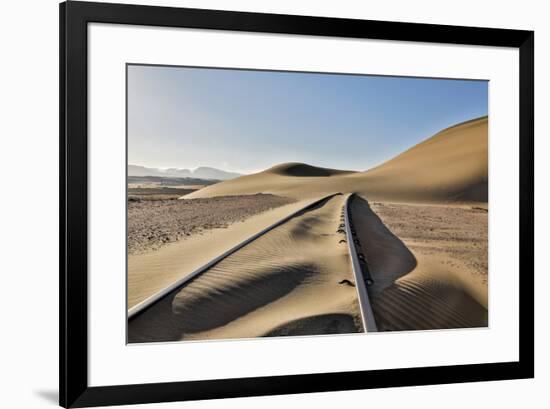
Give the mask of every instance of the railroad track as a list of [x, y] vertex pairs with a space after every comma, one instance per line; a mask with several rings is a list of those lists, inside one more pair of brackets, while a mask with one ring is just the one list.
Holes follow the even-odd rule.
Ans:
[[339, 226], [344, 228], [345, 233], [347, 237], [347, 241], [359, 300], [363, 325], [365, 332], [376, 332], [377, 328], [368, 293], [367, 287], [373, 284], [366, 257], [363, 251], [361, 243], [356, 234], [353, 223], [353, 218], [350, 209], [350, 203], [355, 194], [351, 193], [346, 199], [342, 212], [342, 219], [343, 223]]
[[[173, 307], [172, 303], [179, 292], [184, 291], [192, 297], [197, 288], [211, 288], [210, 300], [214, 301], [222, 294], [218, 291], [225, 291], [226, 296], [221, 296], [220, 303], [212, 304], [213, 310], [197, 303], [198, 310], [194, 307], [189, 310], [196, 317], [195, 321], [201, 322], [202, 317], [209, 321], [217, 321], [217, 313], [222, 315], [232, 313], [224, 310], [233, 306], [227, 302], [239, 303], [238, 294], [233, 294], [228, 286], [236, 285], [233, 278], [225, 281], [227, 274], [218, 270], [228, 263], [241, 269], [247, 267], [236, 263], [240, 256], [252, 252], [257, 259], [259, 264], [271, 262], [264, 259], [252, 249], [246, 246], [263, 236], [274, 238], [282, 233], [278, 230], [275, 236], [266, 234], [282, 225], [289, 229], [285, 223], [296, 217], [308, 216], [308, 210], [321, 208], [333, 198], [342, 193], [335, 193], [318, 199], [311, 202], [221, 254], [183, 278], [134, 306], [128, 310], [128, 335], [140, 333], [140, 327], [146, 322], [152, 323], [154, 331], [162, 332], [164, 327], [174, 324], [172, 311]], [[349, 210], [350, 195], [345, 200], [341, 215], [341, 223], [338, 232], [347, 236], [347, 245], [355, 279], [363, 327], [366, 332], [376, 331], [376, 326], [368, 298], [366, 287], [370, 278], [364, 257], [362, 252], [356, 250], [360, 244], [355, 235], [352, 217]], [[255, 289], [251, 288], [246, 290], [251, 297], [259, 300], [263, 303], [267, 303], [272, 295], [267, 292], [265, 288], [260, 287]], [[177, 333], [160, 337], [167, 340], [173, 337], [177, 338]], [[208, 280], [215, 280], [216, 285], [212, 287], [208, 286]], [[194, 282], [207, 272], [206, 278], [200, 278], [199, 283]], [[283, 275], [286, 267], [281, 267]], [[234, 301], [228, 301], [230, 297], [234, 297]], [[287, 269], [292, 269], [293, 265], [289, 265]]]

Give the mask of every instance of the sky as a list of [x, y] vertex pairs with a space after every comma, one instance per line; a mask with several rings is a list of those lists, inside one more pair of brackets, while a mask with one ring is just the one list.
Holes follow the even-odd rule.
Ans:
[[484, 81], [332, 74], [128, 65], [128, 163], [157, 168], [193, 168], [205, 166], [244, 173], [254, 173], [283, 162], [301, 162], [324, 167], [363, 171], [384, 162], [447, 127], [488, 114], [488, 82]]

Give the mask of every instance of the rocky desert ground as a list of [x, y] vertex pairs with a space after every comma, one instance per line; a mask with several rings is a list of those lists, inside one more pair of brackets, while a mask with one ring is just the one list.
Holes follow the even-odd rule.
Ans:
[[183, 239], [210, 229], [224, 228], [233, 223], [242, 221], [252, 216], [280, 206], [294, 202], [293, 199], [267, 194], [256, 194], [254, 195], [242, 195], [200, 199], [180, 200], [134, 200], [130, 199], [128, 203], [128, 254], [132, 255], [158, 249], [163, 245]]

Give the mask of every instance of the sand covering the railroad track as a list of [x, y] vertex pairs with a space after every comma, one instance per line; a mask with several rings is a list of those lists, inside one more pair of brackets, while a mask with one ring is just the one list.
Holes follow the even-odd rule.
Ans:
[[[130, 308], [187, 275], [234, 246], [281, 219], [307, 205], [312, 200], [305, 200], [292, 203], [278, 207], [250, 217], [243, 221], [235, 222], [220, 228], [201, 229], [198, 233], [181, 240], [166, 244], [156, 251], [151, 251], [139, 254], [129, 254], [128, 261], [127, 294], [128, 308]], [[212, 208], [204, 206], [203, 211], [213, 212]], [[201, 207], [196, 209], [201, 212]]]
[[487, 202], [488, 160], [488, 118], [484, 117], [462, 123], [446, 129], [379, 166], [365, 172], [352, 172], [321, 168], [299, 163], [290, 163], [278, 165], [264, 171], [209, 186], [185, 196], [183, 198], [201, 198], [241, 194], [268, 193], [300, 199], [311, 197], [317, 197], [334, 192], [350, 193], [356, 192], [372, 200], [424, 203]]
[[141, 320], [139, 316], [129, 324], [129, 341], [133, 342], [243, 338], [283, 335], [304, 335], [357, 332], [362, 330], [356, 288], [343, 281], [355, 282], [344, 237], [338, 230], [345, 196], [337, 195], [311, 209], [305, 211], [229, 256], [195, 279], [174, 295], [154, 306]]
[[466, 207], [432, 206], [376, 203], [370, 204], [362, 198], [355, 198], [351, 205], [355, 226], [367, 259], [374, 285], [369, 288], [371, 303], [379, 330], [386, 331], [484, 327], [488, 324], [487, 251], [487, 212]]

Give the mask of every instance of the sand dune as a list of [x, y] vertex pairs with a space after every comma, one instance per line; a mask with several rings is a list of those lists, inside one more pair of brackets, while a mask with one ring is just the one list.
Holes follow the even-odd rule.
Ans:
[[276, 195], [285, 196], [300, 200], [318, 197], [331, 193], [339, 192], [337, 184], [340, 177], [353, 174], [355, 172], [318, 167], [300, 163], [291, 162], [278, 165], [258, 173], [244, 176], [233, 180], [216, 184], [217, 188], [210, 186], [182, 197], [182, 199], [193, 198], [202, 198], [240, 194], [255, 194], [265, 192], [269, 192]]
[[277, 165], [261, 173], [268, 174], [273, 174], [282, 176], [303, 177], [329, 177], [339, 175], [357, 173], [353, 171], [332, 169], [314, 166], [301, 163], [291, 162]]
[[414, 202], [486, 202], [488, 198], [487, 184], [488, 176], [488, 118], [484, 117], [448, 128], [380, 166], [365, 173], [358, 191], [367, 195], [372, 200], [381, 199]]
[[269, 193], [301, 199], [319, 196], [335, 192], [349, 193], [356, 192], [371, 200], [426, 203], [487, 202], [488, 156], [488, 118], [483, 117], [448, 128], [381, 165], [366, 172], [352, 172], [314, 167], [306, 164], [292, 163], [282, 164], [258, 173], [245, 176], [204, 188], [183, 197], [196, 198], [243, 194]]

